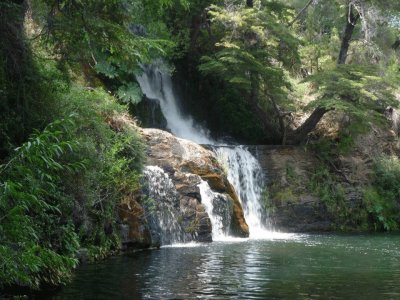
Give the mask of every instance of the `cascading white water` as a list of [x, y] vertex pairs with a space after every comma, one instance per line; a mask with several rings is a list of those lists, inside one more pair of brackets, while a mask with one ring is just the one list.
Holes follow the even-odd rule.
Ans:
[[[192, 118], [183, 116], [179, 108], [178, 101], [173, 91], [171, 79], [170, 75], [162, 70], [162, 65], [161, 63], [144, 67], [144, 73], [136, 78], [143, 92], [147, 98], [159, 101], [161, 110], [167, 122], [167, 126], [170, 131], [178, 137], [190, 140], [200, 144], [204, 144], [213, 145], [214, 150], [221, 161], [227, 168], [229, 181], [233, 184], [240, 199], [245, 213], [245, 217], [250, 229], [250, 238], [256, 238], [267, 237], [268, 233], [265, 228], [264, 217], [260, 203], [264, 182], [262, 170], [258, 162], [252, 154], [244, 146], [230, 146], [222, 145], [210, 138], [207, 131], [195, 124]], [[213, 238], [219, 239], [226, 234], [227, 230], [222, 230], [221, 220], [215, 215], [214, 208], [214, 204], [209, 193], [213, 193], [205, 182], [199, 185], [202, 195], [202, 200], [205, 204], [213, 226]]]
[[[225, 238], [229, 229], [230, 219], [230, 208], [229, 203], [224, 195], [217, 193], [212, 191], [209, 185], [206, 181], [201, 180], [201, 182], [198, 186], [200, 190], [201, 200], [202, 198], [202, 203], [205, 207], [207, 213], [208, 213], [212, 226], [212, 237], [213, 241], [218, 241], [225, 240]], [[219, 205], [215, 203], [217, 201]]]
[[249, 226], [250, 234], [250, 238], [263, 238], [267, 234], [266, 229], [267, 225], [266, 216], [260, 202], [264, 191], [263, 187], [265, 180], [263, 172], [259, 163], [255, 157], [243, 146], [237, 146], [233, 147], [227, 146], [219, 146], [214, 149], [220, 162], [227, 170], [228, 179], [233, 185], [241, 201], [245, 215], [246, 222]]
[[184, 241], [183, 229], [177, 220], [178, 218], [175, 207], [178, 200], [177, 192], [173, 183], [167, 174], [160, 168], [156, 166], [145, 166], [143, 173], [149, 189], [148, 194], [149, 197], [147, 205], [154, 216], [157, 224], [162, 234], [160, 238], [162, 245], [180, 242]]
[[180, 110], [173, 91], [172, 86], [171, 78], [169, 74], [161, 69], [162, 65], [160, 63], [144, 67], [143, 75], [137, 76], [137, 80], [143, 92], [147, 98], [159, 101], [161, 110], [167, 122], [167, 128], [175, 135], [181, 138], [190, 140], [199, 144], [213, 144], [212, 140], [208, 137], [208, 133], [204, 129], [199, 126], [196, 126], [192, 118], [188, 116], [183, 116]]

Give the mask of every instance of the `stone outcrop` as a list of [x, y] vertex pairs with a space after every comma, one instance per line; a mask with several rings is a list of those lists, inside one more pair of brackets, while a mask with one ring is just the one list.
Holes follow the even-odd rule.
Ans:
[[[162, 243], [167, 243], [173, 239], [185, 242], [194, 241], [206, 242], [212, 240], [212, 226], [208, 215], [202, 202], [200, 191], [198, 186], [202, 180], [208, 182], [211, 190], [225, 197], [216, 197], [216, 201], [227, 199], [230, 203], [231, 210], [229, 234], [239, 237], [246, 237], [250, 234], [245, 220], [242, 208], [234, 189], [227, 179], [213, 152], [195, 143], [182, 139], [177, 138], [168, 132], [156, 129], [140, 129], [147, 146], [147, 166], [152, 166], [149, 174], [145, 170], [145, 176], [152, 187], [144, 188], [142, 194], [133, 199], [126, 201], [120, 205], [120, 216], [122, 227], [125, 231], [123, 235], [123, 243], [127, 246], [158, 246]], [[166, 222], [174, 218], [172, 226], [176, 236], [165, 237], [170, 234], [163, 231], [158, 224]], [[159, 176], [158, 181], [152, 182], [155, 176]], [[168, 215], [162, 215], [163, 211], [167, 211]]]
[[140, 199], [141, 195], [136, 195], [131, 197], [126, 197], [118, 207], [120, 227], [121, 229], [121, 237], [123, 244], [123, 248], [147, 248], [153, 246], [159, 246], [159, 241], [153, 241], [151, 235], [150, 228], [147, 224], [145, 216], [145, 211], [143, 207], [138, 203], [137, 199]]
[[177, 138], [168, 132], [156, 129], [143, 129], [142, 133], [147, 142], [148, 147], [147, 158], [148, 156], [147, 164], [159, 166], [170, 175], [175, 185], [182, 191], [181, 196], [183, 200], [186, 197], [197, 200], [201, 206], [201, 200], [197, 184], [186, 180], [192, 175], [196, 175], [208, 182], [212, 190], [227, 195], [233, 203], [234, 211], [232, 218], [231, 231], [234, 235], [244, 237], [248, 236], [248, 227], [245, 221], [242, 208], [237, 196], [233, 188], [227, 179], [213, 152], [195, 143], [182, 139]]
[[[363, 230], [363, 222], [368, 222], [368, 216], [362, 215], [367, 213], [363, 197], [364, 189], [370, 185], [374, 178], [373, 165], [374, 159], [384, 155], [400, 156], [400, 146], [393, 131], [372, 126], [370, 131], [355, 137], [350, 149], [344, 153], [334, 150], [336, 154], [325, 163], [318, 157], [319, 153], [314, 152], [305, 146], [250, 146], [249, 149], [261, 164], [267, 180], [266, 184], [269, 194], [269, 218], [275, 229], [291, 232], [318, 232], [338, 230]], [[333, 188], [332, 194], [340, 192], [339, 200], [332, 198], [327, 200], [321, 199], [313, 188], [312, 178], [317, 170], [322, 167], [328, 170], [330, 178], [313, 178], [321, 184], [332, 184], [329, 188]], [[338, 130], [330, 133], [325, 129], [325, 133], [335, 134]]]

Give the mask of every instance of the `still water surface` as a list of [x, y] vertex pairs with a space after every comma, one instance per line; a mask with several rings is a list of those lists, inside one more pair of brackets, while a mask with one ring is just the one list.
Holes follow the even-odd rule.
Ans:
[[251, 240], [216, 242], [209, 244], [165, 247], [158, 250], [149, 250], [126, 256], [112, 258], [100, 263], [81, 267], [77, 271], [73, 282], [58, 293], [53, 299], [240, 299], [400, 299], [400, 235], [288, 235], [268, 240]]

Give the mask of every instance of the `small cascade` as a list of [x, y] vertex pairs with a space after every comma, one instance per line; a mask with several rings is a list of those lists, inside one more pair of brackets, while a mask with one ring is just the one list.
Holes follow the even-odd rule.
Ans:
[[[231, 146], [223, 145], [211, 139], [207, 131], [194, 123], [193, 119], [187, 116], [183, 116], [179, 108], [178, 100], [173, 91], [171, 78], [170, 75], [162, 70], [162, 63], [152, 65], [143, 67], [144, 73], [136, 78], [143, 92], [147, 98], [159, 101], [162, 112], [167, 122], [167, 128], [175, 135], [180, 138], [187, 139], [200, 144], [214, 145], [214, 150], [221, 163], [227, 168], [228, 178], [234, 187], [241, 201], [245, 215], [246, 220], [249, 226], [251, 238], [262, 238], [269, 234], [266, 230], [265, 214], [260, 203], [262, 196], [264, 180], [263, 173], [259, 164], [255, 157], [244, 146]], [[207, 211], [211, 219], [213, 228], [213, 239], [222, 239], [226, 234], [227, 230], [221, 219], [222, 218], [221, 207], [215, 204], [222, 202], [220, 197], [217, 202], [215, 195], [210, 189], [207, 183], [203, 182], [199, 185], [201, 192], [202, 202], [207, 207]]]
[[249, 226], [250, 234], [250, 238], [259, 238], [266, 237], [266, 228], [269, 227], [267, 223], [267, 217], [261, 204], [264, 190], [264, 186], [265, 180], [263, 172], [259, 163], [255, 157], [243, 146], [237, 146], [233, 147], [225, 146], [216, 146], [214, 149], [220, 162], [227, 170], [227, 175], [228, 179], [233, 185], [241, 201], [245, 216], [246, 221]]
[[173, 183], [167, 174], [160, 168], [156, 166], [146, 166], [143, 173], [146, 181], [148, 189], [147, 194], [148, 198], [145, 202], [146, 209], [151, 217], [151, 221], [153, 227], [156, 227], [154, 232], [161, 232], [161, 236], [155, 239], [160, 240], [162, 245], [175, 243], [184, 242], [184, 232], [181, 226], [178, 222], [178, 214], [179, 202], [176, 189]]
[[213, 192], [207, 182], [202, 180], [198, 186], [200, 190], [201, 200], [202, 198], [202, 203], [205, 207], [207, 213], [208, 213], [212, 226], [212, 237], [213, 241], [217, 241], [224, 240], [228, 234], [228, 232], [231, 220], [231, 216], [230, 212], [232, 208], [230, 201], [227, 200], [225, 196], [219, 193]]

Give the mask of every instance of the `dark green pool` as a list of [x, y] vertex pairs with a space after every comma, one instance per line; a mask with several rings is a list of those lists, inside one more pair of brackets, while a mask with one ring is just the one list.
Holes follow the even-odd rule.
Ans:
[[400, 235], [298, 235], [269, 240], [250, 240], [238, 242], [220, 242], [190, 247], [171, 247], [140, 252], [133, 255], [113, 258], [97, 264], [84, 266], [77, 270], [74, 281], [53, 298], [58, 299], [282, 299], [400, 299]]

